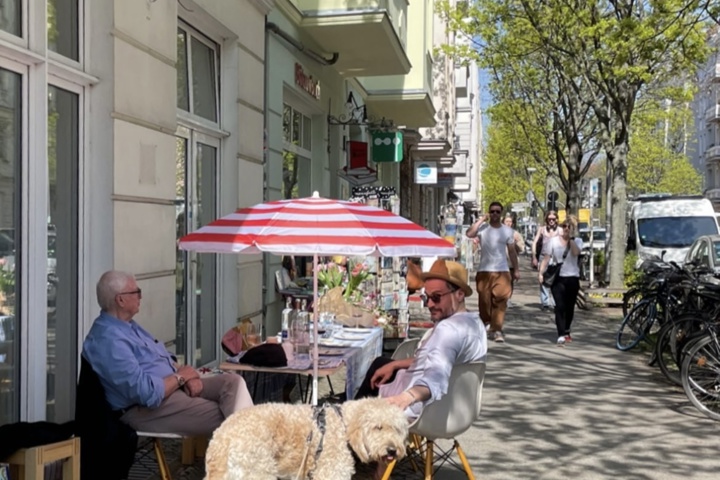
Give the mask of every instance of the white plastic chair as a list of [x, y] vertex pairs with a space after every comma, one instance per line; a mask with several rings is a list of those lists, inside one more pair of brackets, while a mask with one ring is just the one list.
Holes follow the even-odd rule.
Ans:
[[[485, 362], [455, 365], [452, 370], [446, 395], [424, 408], [420, 416], [410, 425], [411, 447], [420, 451], [423, 445], [422, 438], [424, 438], [424, 452], [425, 476], [426, 480], [432, 479], [433, 473], [435, 439], [454, 439], [452, 450], [443, 454], [440, 458], [447, 458], [456, 450], [469, 480], [474, 480], [474, 476], [464, 453], [455, 437], [467, 431], [479, 416], [481, 409], [482, 389], [486, 366]], [[388, 480], [395, 465], [394, 460], [388, 466], [383, 476], [383, 480]]]
[[412, 339], [407, 339], [398, 345], [393, 353], [391, 358], [394, 360], [401, 360], [413, 357], [418, 345], [420, 341], [420, 338], [414, 338]]
[[182, 452], [181, 461], [182, 465], [192, 465], [195, 458], [195, 448], [194, 437], [187, 437], [180, 434], [172, 433], [166, 433], [148, 432], [136, 431], [137, 437], [145, 437], [152, 441], [155, 455], [159, 470], [161, 480], [172, 480], [172, 475], [164, 451], [162, 443], [162, 439], [182, 439]]

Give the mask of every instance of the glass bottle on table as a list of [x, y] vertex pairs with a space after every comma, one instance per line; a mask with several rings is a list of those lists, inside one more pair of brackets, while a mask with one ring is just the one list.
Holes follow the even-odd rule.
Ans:
[[281, 323], [281, 337], [283, 342], [289, 340], [289, 332], [291, 321], [292, 314], [293, 310], [292, 305], [292, 298], [287, 296], [286, 301], [286, 305], [282, 312]]
[[296, 358], [303, 353], [307, 353], [307, 348], [303, 348], [305, 341], [305, 332], [304, 317], [301, 309], [300, 300], [296, 298], [295, 303], [296, 308], [293, 311], [291, 317], [290, 331], [291, 341], [293, 344], [294, 353]]

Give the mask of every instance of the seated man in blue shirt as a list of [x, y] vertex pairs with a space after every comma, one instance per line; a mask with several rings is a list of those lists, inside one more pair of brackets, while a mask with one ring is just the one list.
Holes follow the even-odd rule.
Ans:
[[187, 435], [210, 435], [231, 413], [254, 405], [242, 376], [225, 374], [201, 378], [196, 370], [190, 366], [178, 366], [163, 345], [132, 319], [139, 311], [142, 295], [132, 274], [116, 271], [107, 271], [97, 283], [97, 298], [102, 312], [94, 322], [83, 344], [83, 355], [98, 375], [111, 408], [117, 412], [121, 421], [138, 431], [155, 432], [169, 432]]

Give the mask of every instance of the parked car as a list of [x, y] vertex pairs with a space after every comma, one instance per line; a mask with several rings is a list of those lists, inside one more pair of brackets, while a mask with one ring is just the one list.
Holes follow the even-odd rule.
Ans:
[[[593, 228], [592, 233], [593, 238], [592, 245], [593, 250], [605, 250], [606, 238], [606, 232], [605, 228]], [[582, 240], [584, 245], [589, 249], [590, 243], [590, 228], [581, 228], [578, 232]]]
[[697, 238], [688, 251], [685, 259], [685, 263], [692, 262], [698, 265], [706, 266], [712, 269], [717, 273], [720, 273], [720, 235], [704, 235]]
[[651, 194], [639, 197], [636, 201], [631, 203], [629, 215], [627, 247], [628, 251], [638, 251], [637, 268], [647, 259], [664, 256], [664, 260], [683, 263], [689, 250], [690, 245], [701, 236], [720, 234], [713, 205], [709, 200], [700, 196], [684, 195]]

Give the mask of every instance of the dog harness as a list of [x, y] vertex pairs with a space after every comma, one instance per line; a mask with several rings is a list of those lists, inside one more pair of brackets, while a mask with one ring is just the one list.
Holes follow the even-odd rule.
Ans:
[[[344, 424], [341, 410], [337, 405], [327, 403], [322, 406], [313, 406], [313, 420], [317, 425], [320, 435], [319, 442], [314, 454], [315, 464], [323, 450], [324, 438], [326, 430], [326, 411], [328, 407], [332, 408], [336, 413], [344, 427]], [[312, 441], [314, 431], [312, 428], [307, 437], [306, 442], [308, 449]], [[306, 453], [300, 469], [301, 473], [305, 469], [307, 461], [308, 450], [306, 448]], [[313, 479], [313, 471], [307, 471], [307, 478], [311, 480]]]

